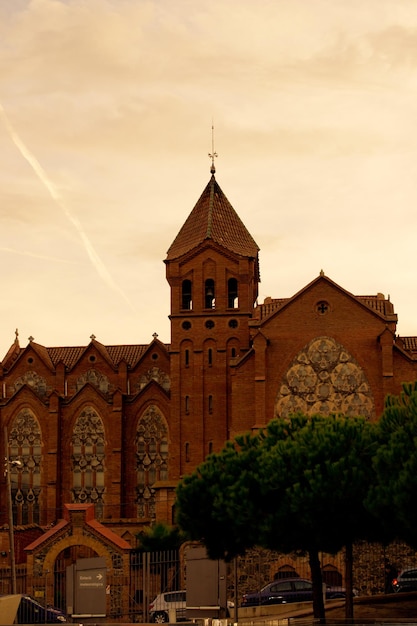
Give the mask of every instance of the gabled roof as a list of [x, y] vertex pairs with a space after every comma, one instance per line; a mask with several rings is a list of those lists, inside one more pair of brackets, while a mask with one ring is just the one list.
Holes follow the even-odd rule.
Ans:
[[40, 344], [33, 342], [35, 341], [30, 341], [30, 345], [25, 349], [28, 350], [30, 346], [43, 361], [48, 368], [52, 371], [54, 368], [52, 361], [48, 352], [47, 348], [46, 348]]
[[21, 349], [19, 343], [17, 329], [16, 331], [16, 337], [13, 343], [9, 349], [4, 359], [3, 360], [2, 365], [4, 369], [9, 369], [19, 356], [21, 352]]
[[256, 325], [256, 322], [259, 323], [274, 315], [278, 310], [284, 308], [291, 302], [298, 298], [315, 284], [321, 281], [325, 281], [363, 306], [387, 321], [397, 321], [397, 315], [395, 314], [393, 305], [390, 300], [385, 298], [383, 294], [379, 293], [377, 295], [365, 296], [355, 296], [330, 279], [321, 272], [320, 275], [290, 298], [282, 298], [278, 299], [266, 298], [263, 304], [258, 305], [254, 313], [252, 326]]
[[83, 513], [83, 526], [92, 530], [97, 537], [107, 543], [111, 543], [121, 550], [127, 551], [131, 551], [131, 546], [121, 537], [95, 519], [94, 514], [94, 504], [86, 503], [88, 504], [64, 504], [64, 519], [58, 520], [57, 524], [55, 525], [25, 548], [25, 552], [31, 552], [39, 550], [43, 546], [51, 542], [51, 540], [56, 541], [61, 534], [63, 530], [71, 524], [71, 512], [75, 511]]
[[[94, 345], [111, 364], [116, 367], [124, 360], [128, 366], [132, 368], [136, 365], [153, 343], [149, 344], [123, 345], [118, 345], [106, 346], [94, 340]], [[55, 366], [62, 361], [68, 369], [71, 369], [79, 360], [88, 347], [69, 347], [47, 348], [50, 357]], [[163, 348], [168, 351], [170, 345], [157, 341]]]
[[417, 355], [417, 337], [400, 337], [399, 339], [401, 340], [403, 349], [409, 352], [416, 353]]
[[211, 240], [226, 249], [236, 254], [247, 257], [256, 258], [260, 249], [229, 202], [212, 174], [211, 178], [194, 208], [182, 227], [167, 253], [166, 261], [174, 260], [189, 252], [207, 240]]
[[35, 352], [44, 363], [48, 369], [53, 370], [54, 366], [49, 354], [48, 349], [41, 345], [36, 343], [30, 337], [29, 344], [25, 348], [21, 348], [17, 336], [16, 339], [8, 351], [2, 363], [4, 370], [9, 370], [17, 360], [21, 357], [23, 353], [32, 350]]
[[417, 337], [410, 336], [408, 337], [403, 337], [397, 336], [395, 339], [395, 347], [408, 356], [411, 360], [417, 360]]
[[[124, 360], [129, 367], [133, 368], [144, 355], [151, 345], [154, 345], [154, 340], [149, 344], [123, 345], [105, 346], [94, 340], [89, 345], [85, 346], [59, 347], [44, 347], [31, 341], [31, 346], [51, 369], [55, 368], [61, 361], [69, 371], [71, 370], [87, 350], [93, 344], [108, 361], [112, 365], [116, 367]], [[9, 370], [17, 359], [27, 348], [22, 348], [14, 343], [9, 350], [2, 364], [5, 370]], [[169, 345], [156, 340], [168, 352]]]

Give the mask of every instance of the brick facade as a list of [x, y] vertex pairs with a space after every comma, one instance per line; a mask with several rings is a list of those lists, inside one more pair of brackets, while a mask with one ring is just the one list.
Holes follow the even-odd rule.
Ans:
[[[4, 427], [8, 433], [10, 458], [23, 458], [26, 473], [11, 473], [16, 523], [46, 526], [63, 517], [65, 504], [95, 502], [97, 518], [104, 524], [133, 543], [136, 532], [157, 519], [172, 523], [175, 486], [181, 476], [191, 471], [211, 451], [219, 450], [225, 441], [240, 432], [254, 430], [265, 425], [272, 418], [299, 409], [308, 413], [340, 411], [350, 414], [364, 413], [370, 420], [379, 419], [386, 393], [400, 393], [401, 383], [417, 379], [417, 338], [396, 336], [397, 317], [391, 302], [382, 295], [353, 296], [322, 273], [288, 300], [268, 298], [263, 304], [257, 303], [259, 276], [258, 247], [219, 187], [213, 172], [210, 181], [170, 248], [164, 263], [171, 292], [171, 342], [164, 345], [156, 335], [148, 345], [104, 346], [93, 336], [87, 346], [46, 348], [32, 340], [22, 348], [18, 335], [0, 366], [0, 444], [4, 450]], [[1, 490], [0, 511], [6, 511], [5, 481]], [[8, 523], [5, 514], [0, 512], [0, 525]]]

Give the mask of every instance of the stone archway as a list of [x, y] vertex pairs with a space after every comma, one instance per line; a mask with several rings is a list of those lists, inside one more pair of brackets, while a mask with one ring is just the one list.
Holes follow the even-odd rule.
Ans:
[[77, 559], [88, 558], [100, 556], [105, 559], [107, 571], [111, 571], [112, 565], [112, 555], [103, 543], [96, 539], [75, 533], [74, 535], [65, 535], [61, 538], [33, 554], [28, 556], [28, 571], [33, 573], [28, 580], [28, 592], [35, 597], [42, 603], [55, 605], [66, 613], [67, 609], [66, 594], [66, 567], [75, 563]]
[[76, 544], [62, 549], [55, 558], [53, 573], [53, 588], [51, 591], [53, 594], [53, 605], [65, 612], [66, 608], [67, 568], [71, 565], [73, 565], [80, 559], [97, 557], [98, 555], [96, 551], [91, 547], [83, 544]]
[[58, 603], [65, 611], [67, 610], [64, 583], [66, 575], [66, 566], [81, 558], [102, 557], [105, 563], [109, 592], [106, 596], [106, 612], [107, 616], [122, 617], [127, 614], [129, 604], [128, 585], [123, 584], [129, 575], [131, 546], [121, 537], [105, 527], [94, 518], [94, 504], [66, 504], [64, 511], [64, 518], [26, 548], [28, 577], [27, 586], [28, 593], [50, 604]]

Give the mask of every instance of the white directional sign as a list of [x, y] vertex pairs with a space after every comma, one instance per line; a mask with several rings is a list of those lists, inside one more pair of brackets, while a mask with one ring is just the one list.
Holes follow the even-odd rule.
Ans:
[[106, 579], [106, 570], [104, 557], [78, 559], [72, 570], [74, 578], [74, 601], [72, 617], [101, 617], [106, 616], [106, 590], [107, 586]]

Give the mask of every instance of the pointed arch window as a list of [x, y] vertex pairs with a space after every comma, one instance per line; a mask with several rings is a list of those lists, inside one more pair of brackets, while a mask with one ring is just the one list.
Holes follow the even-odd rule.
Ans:
[[136, 493], [137, 515], [139, 519], [148, 518], [153, 519], [155, 515], [155, 491], [152, 486], [158, 481], [168, 480], [168, 428], [165, 420], [156, 405], [150, 405], [139, 421], [136, 434]]
[[205, 282], [205, 308], [210, 309], [216, 308], [215, 307], [215, 284], [213, 279], [207, 279]]
[[40, 516], [41, 483], [42, 439], [39, 423], [33, 412], [29, 408], [22, 409], [12, 422], [8, 436], [8, 452], [10, 461], [20, 461], [19, 465], [9, 464], [14, 525], [20, 525], [34, 523], [42, 523]]
[[93, 407], [87, 407], [78, 417], [74, 426], [72, 438], [72, 475], [73, 479], [72, 496], [73, 502], [80, 503], [90, 502], [95, 504], [95, 514], [98, 519], [103, 517], [105, 485], [104, 477], [105, 465], [105, 433], [102, 419]]
[[182, 309], [187, 310], [191, 310], [192, 308], [192, 284], [191, 280], [187, 279], [182, 281], [182, 301], [181, 303]]
[[236, 278], [230, 278], [228, 281], [228, 308], [238, 308], [239, 304], [238, 303], [238, 282]]

